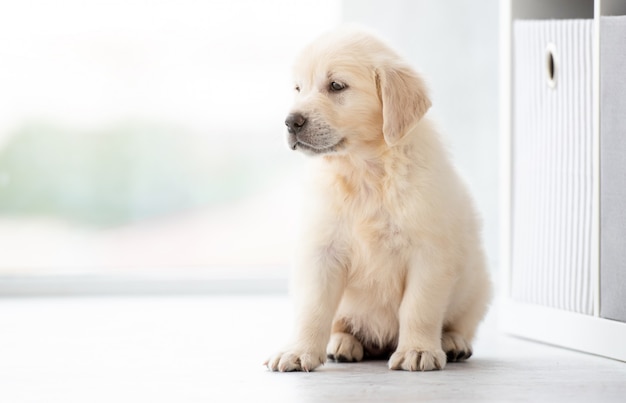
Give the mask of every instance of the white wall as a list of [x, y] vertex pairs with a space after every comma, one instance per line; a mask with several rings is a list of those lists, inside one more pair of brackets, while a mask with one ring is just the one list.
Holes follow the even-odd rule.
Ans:
[[345, 21], [357, 23], [377, 32], [413, 65], [425, 78], [430, 87], [433, 104], [430, 115], [438, 124], [450, 149], [459, 170], [466, 180], [475, 198], [484, 222], [484, 238], [491, 270], [497, 271], [498, 253], [498, 63], [498, 22], [499, 12], [497, 0], [389, 0], [379, 1], [343, 0], [343, 16]]

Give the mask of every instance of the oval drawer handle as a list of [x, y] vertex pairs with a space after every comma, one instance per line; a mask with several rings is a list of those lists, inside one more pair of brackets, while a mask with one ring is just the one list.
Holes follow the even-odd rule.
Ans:
[[556, 50], [556, 46], [552, 43], [548, 43], [546, 47], [546, 69], [547, 85], [551, 88], [556, 88], [557, 79], [558, 71], [558, 59]]

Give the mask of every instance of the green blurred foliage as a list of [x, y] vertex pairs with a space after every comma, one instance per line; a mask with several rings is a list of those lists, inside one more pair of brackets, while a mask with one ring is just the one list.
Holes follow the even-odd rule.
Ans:
[[92, 132], [65, 129], [49, 123], [31, 122], [9, 135], [9, 140], [0, 150], [0, 216], [55, 216], [85, 225], [103, 227], [123, 225], [139, 220], [161, 216], [236, 200], [258, 187], [264, 175], [259, 170], [258, 161], [225, 145], [212, 145], [209, 136], [163, 125], [126, 122], [110, 128]]

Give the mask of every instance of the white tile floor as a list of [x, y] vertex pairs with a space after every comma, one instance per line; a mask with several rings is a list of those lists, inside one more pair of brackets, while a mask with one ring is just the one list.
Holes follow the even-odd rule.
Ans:
[[492, 317], [483, 327], [475, 347], [475, 355], [466, 363], [448, 365], [443, 372], [411, 373], [387, 370], [383, 361], [352, 364], [329, 363], [314, 373], [270, 373], [260, 363], [286, 340], [288, 327], [281, 318], [289, 317], [290, 307], [287, 297], [217, 297], [101, 297], [0, 299], [0, 401], [8, 403], [37, 402], [117, 402], [149, 403], [168, 402], [348, 402], [461, 401], [528, 402], [623, 402], [626, 398], [626, 364], [619, 362], [499, 335]]

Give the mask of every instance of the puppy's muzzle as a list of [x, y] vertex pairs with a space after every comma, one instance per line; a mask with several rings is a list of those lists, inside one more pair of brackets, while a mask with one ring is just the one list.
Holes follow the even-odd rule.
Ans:
[[292, 113], [287, 116], [285, 123], [289, 133], [294, 135], [299, 133], [305, 125], [307, 121], [306, 117], [300, 113]]

